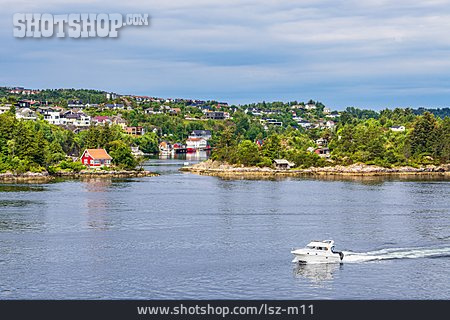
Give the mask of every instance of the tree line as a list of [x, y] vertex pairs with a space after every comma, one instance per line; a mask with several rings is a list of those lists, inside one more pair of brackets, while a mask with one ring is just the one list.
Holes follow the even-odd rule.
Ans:
[[60, 170], [79, 171], [85, 167], [81, 163], [73, 160], [73, 158], [79, 157], [86, 148], [105, 148], [113, 158], [113, 164], [120, 168], [129, 169], [135, 168], [138, 162], [132, 154], [130, 146], [139, 146], [142, 151], [148, 153], [156, 152], [158, 148], [158, 137], [153, 132], [137, 137], [126, 135], [120, 126], [92, 126], [87, 130], [76, 133], [51, 124], [43, 120], [32, 121], [18, 120], [10, 111], [0, 115], [0, 173], [8, 171], [17, 173], [46, 171], [53, 172]]
[[[296, 167], [305, 168], [313, 166], [338, 165], [348, 165], [361, 162], [386, 167], [407, 165], [412, 166], [421, 166], [431, 164], [447, 164], [450, 160], [450, 117], [441, 119], [428, 112], [418, 116], [407, 110], [400, 109], [393, 111], [383, 111], [375, 118], [355, 110], [351, 110], [353, 114], [345, 114], [334, 130], [295, 130], [291, 128], [280, 132], [274, 130], [266, 132], [258, 131], [249, 119], [244, 126], [242, 120], [236, 120], [220, 133], [212, 159], [247, 166], [270, 166], [273, 160], [283, 158], [295, 163]], [[322, 158], [312, 151], [318, 147], [314, 141], [318, 138], [323, 138], [330, 152], [329, 159]], [[398, 123], [406, 127], [404, 131], [395, 131], [390, 128]], [[249, 134], [255, 130], [259, 133], [255, 135]]]

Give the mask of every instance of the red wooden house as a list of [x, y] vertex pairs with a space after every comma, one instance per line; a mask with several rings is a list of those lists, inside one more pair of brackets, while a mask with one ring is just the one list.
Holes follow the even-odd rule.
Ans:
[[109, 167], [111, 164], [112, 157], [107, 153], [105, 149], [86, 149], [80, 158], [82, 163], [88, 167], [102, 167], [104, 166]]

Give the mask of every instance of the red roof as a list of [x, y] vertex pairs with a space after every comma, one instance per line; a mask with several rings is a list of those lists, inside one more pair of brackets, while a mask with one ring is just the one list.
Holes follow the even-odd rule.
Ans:
[[103, 159], [112, 160], [112, 157], [107, 153], [105, 149], [86, 149], [85, 152], [86, 152], [94, 159], [101, 160]]
[[203, 138], [189, 137], [187, 140], [188, 141], [195, 141], [206, 140]]
[[96, 116], [95, 115], [94, 120], [101, 122], [102, 122], [109, 119], [109, 116]]

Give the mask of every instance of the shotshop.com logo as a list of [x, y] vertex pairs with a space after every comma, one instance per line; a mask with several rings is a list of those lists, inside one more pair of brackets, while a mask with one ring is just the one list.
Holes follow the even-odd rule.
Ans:
[[108, 14], [103, 13], [97, 14], [92, 13], [72, 14], [60, 14], [56, 15], [44, 13], [17, 13], [13, 15], [13, 22], [14, 28], [13, 33], [14, 37], [23, 38], [27, 37], [34, 38], [49, 38], [55, 36], [59, 38], [67, 37], [74, 38], [82, 38], [103, 37], [118, 38], [118, 30], [124, 26], [149, 26], [149, 14], [127, 14], [124, 16], [118, 13]]

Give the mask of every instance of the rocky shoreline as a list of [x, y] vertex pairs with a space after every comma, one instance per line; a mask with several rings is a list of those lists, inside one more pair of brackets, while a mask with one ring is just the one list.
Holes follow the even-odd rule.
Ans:
[[34, 182], [38, 183], [51, 181], [57, 178], [79, 179], [104, 178], [126, 178], [143, 177], [156, 176], [159, 174], [148, 171], [130, 170], [107, 171], [93, 170], [83, 170], [79, 172], [59, 172], [52, 174], [45, 172], [37, 173], [29, 172], [21, 174], [17, 174], [9, 172], [3, 173], [0, 174], [0, 182]]
[[223, 177], [227, 178], [236, 177], [262, 178], [271, 177], [276, 177], [315, 176], [358, 176], [362, 177], [371, 176], [428, 176], [445, 177], [450, 178], [450, 164], [438, 166], [431, 165], [419, 168], [409, 167], [404, 167], [386, 168], [372, 165], [360, 164], [355, 164], [347, 166], [315, 167], [304, 169], [279, 170], [271, 168], [247, 167], [230, 165], [216, 161], [209, 160], [190, 166], [181, 168], [180, 170], [197, 174]]

